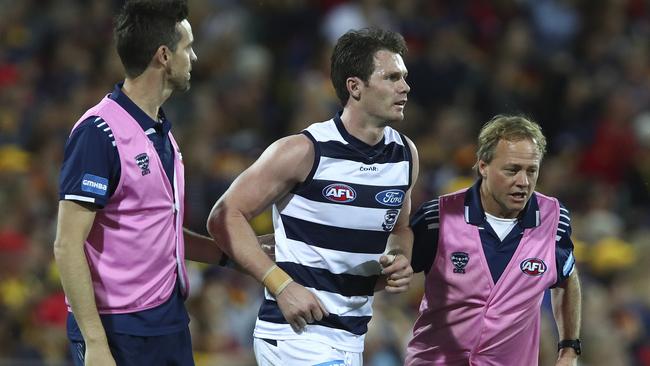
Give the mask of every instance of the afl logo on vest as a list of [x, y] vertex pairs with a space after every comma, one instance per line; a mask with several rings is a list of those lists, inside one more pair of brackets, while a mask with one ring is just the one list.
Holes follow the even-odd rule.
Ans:
[[530, 276], [540, 276], [546, 272], [547, 268], [546, 264], [541, 259], [535, 258], [529, 258], [520, 263], [520, 267], [523, 273]]
[[354, 189], [346, 184], [339, 183], [335, 183], [327, 186], [323, 189], [322, 193], [325, 198], [333, 202], [342, 203], [346, 203], [354, 201], [357, 195]]

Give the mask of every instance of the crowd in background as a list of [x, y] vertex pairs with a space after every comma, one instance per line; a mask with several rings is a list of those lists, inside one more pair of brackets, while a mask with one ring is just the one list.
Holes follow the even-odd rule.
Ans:
[[[475, 143], [479, 127], [495, 114], [523, 113], [540, 123], [549, 141], [549, 152], [542, 164], [538, 191], [558, 197], [571, 212], [574, 239], [584, 294], [581, 365], [650, 365], [650, 3], [644, 0], [361, 0], [188, 0], [198, 62], [193, 66], [191, 91], [172, 96], [164, 108], [183, 153], [187, 179], [187, 226], [203, 234], [209, 209], [239, 173], [274, 139], [300, 130], [313, 122], [327, 120], [341, 108], [329, 81], [329, 56], [336, 38], [349, 29], [374, 25], [402, 32], [410, 50], [405, 58], [411, 90], [404, 121], [395, 127], [413, 139], [420, 152], [420, 178], [413, 193], [414, 209], [425, 200], [469, 185], [474, 181]], [[66, 310], [52, 252], [58, 203], [58, 176], [66, 138], [79, 116], [124, 78], [112, 41], [112, 17], [121, 0], [0, 0], [0, 365], [67, 365], [68, 353], [65, 325]], [[188, 302], [197, 365], [252, 365], [252, 329], [263, 292], [259, 284], [247, 276], [221, 267], [190, 265], [192, 292]], [[407, 295], [378, 294], [366, 344], [365, 364], [372, 366], [400, 365], [422, 294], [421, 274]], [[553, 365], [557, 339], [548, 300], [545, 304], [540, 365]], [[269, 212], [253, 220], [258, 233], [272, 232]]]

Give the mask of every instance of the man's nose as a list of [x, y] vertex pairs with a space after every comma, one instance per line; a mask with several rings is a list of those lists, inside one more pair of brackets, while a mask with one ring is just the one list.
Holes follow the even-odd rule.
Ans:
[[529, 178], [526, 172], [524, 171], [520, 171], [518, 174], [517, 172], [516, 181], [517, 186], [521, 186], [525, 187], [529, 185]]
[[403, 87], [402, 87], [401, 91], [405, 93], [409, 93], [410, 91], [410, 87], [406, 80], [404, 79], [402, 79], [403, 83]]

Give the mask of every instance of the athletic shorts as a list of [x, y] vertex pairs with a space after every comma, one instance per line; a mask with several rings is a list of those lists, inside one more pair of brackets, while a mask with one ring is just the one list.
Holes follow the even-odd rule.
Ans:
[[254, 352], [258, 366], [281, 366], [294, 365], [317, 366], [363, 366], [362, 353], [350, 352], [339, 350], [320, 342], [303, 340], [274, 340], [254, 338]]
[[[113, 333], [107, 333], [108, 342], [110, 350], [118, 366], [172, 365], [179, 366], [194, 366], [190, 333], [188, 328], [182, 331], [166, 335], [154, 336], [137, 336]], [[71, 354], [74, 366], [84, 366], [85, 344], [83, 341], [71, 341]]]

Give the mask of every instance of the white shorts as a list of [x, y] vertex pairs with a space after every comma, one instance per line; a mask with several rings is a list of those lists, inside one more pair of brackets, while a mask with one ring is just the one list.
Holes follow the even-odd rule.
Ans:
[[275, 345], [266, 340], [258, 338], [254, 338], [254, 352], [258, 366], [362, 366], [363, 362], [362, 353], [349, 352], [336, 349], [326, 344], [319, 342], [304, 340], [270, 340], [270, 342], [274, 342], [278, 345]]

